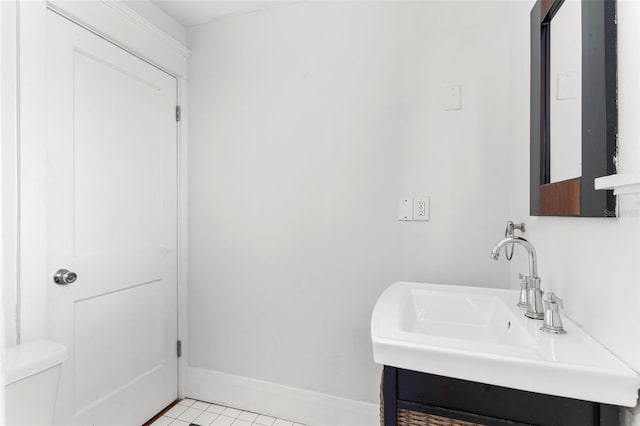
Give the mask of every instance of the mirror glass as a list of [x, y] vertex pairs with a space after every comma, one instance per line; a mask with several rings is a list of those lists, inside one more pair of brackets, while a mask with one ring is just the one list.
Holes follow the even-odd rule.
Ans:
[[574, 178], [580, 177], [582, 173], [581, 155], [582, 145], [582, 101], [581, 97], [582, 87], [581, 69], [582, 65], [581, 1], [577, 0], [565, 0], [551, 20], [550, 36], [549, 113], [550, 183], [558, 182]]

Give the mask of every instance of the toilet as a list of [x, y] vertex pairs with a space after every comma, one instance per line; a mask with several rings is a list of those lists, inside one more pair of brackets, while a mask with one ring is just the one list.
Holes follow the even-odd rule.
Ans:
[[24, 425], [35, 426], [52, 425], [57, 394], [61, 365], [67, 358], [67, 348], [61, 344], [45, 340], [37, 340], [14, 346], [6, 349], [5, 375], [6, 379], [6, 425]]

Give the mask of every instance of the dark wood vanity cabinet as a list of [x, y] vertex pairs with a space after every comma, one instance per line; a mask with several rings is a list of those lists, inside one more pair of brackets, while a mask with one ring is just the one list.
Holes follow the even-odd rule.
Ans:
[[[428, 414], [442, 418], [456, 419], [471, 425], [502, 426], [534, 425], [543, 426], [619, 426], [619, 407], [610, 405], [518, 390], [385, 366], [384, 368], [382, 389], [384, 426], [398, 426], [398, 413], [404, 415], [409, 411]], [[432, 424], [446, 424], [439, 419]]]

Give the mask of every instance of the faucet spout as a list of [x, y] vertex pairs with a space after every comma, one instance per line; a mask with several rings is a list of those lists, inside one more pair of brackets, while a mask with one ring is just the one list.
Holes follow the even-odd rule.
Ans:
[[533, 278], [538, 278], [537, 267], [537, 257], [535, 249], [531, 243], [527, 240], [521, 237], [517, 236], [511, 236], [504, 239], [497, 244], [493, 249], [491, 253], [491, 258], [497, 261], [499, 258], [501, 249], [508, 244], [517, 244], [523, 246], [527, 250], [529, 258], [529, 276]]

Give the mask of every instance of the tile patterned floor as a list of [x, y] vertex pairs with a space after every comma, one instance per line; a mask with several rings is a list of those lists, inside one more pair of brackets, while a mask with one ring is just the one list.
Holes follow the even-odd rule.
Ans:
[[296, 422], [272, 417], [252, 412], [216, 404], [190, 399], [183, 399], [169, 410], [152, 424], [154, 426], [187, 426], [191, 425], [202, 426], [306, 426]]

